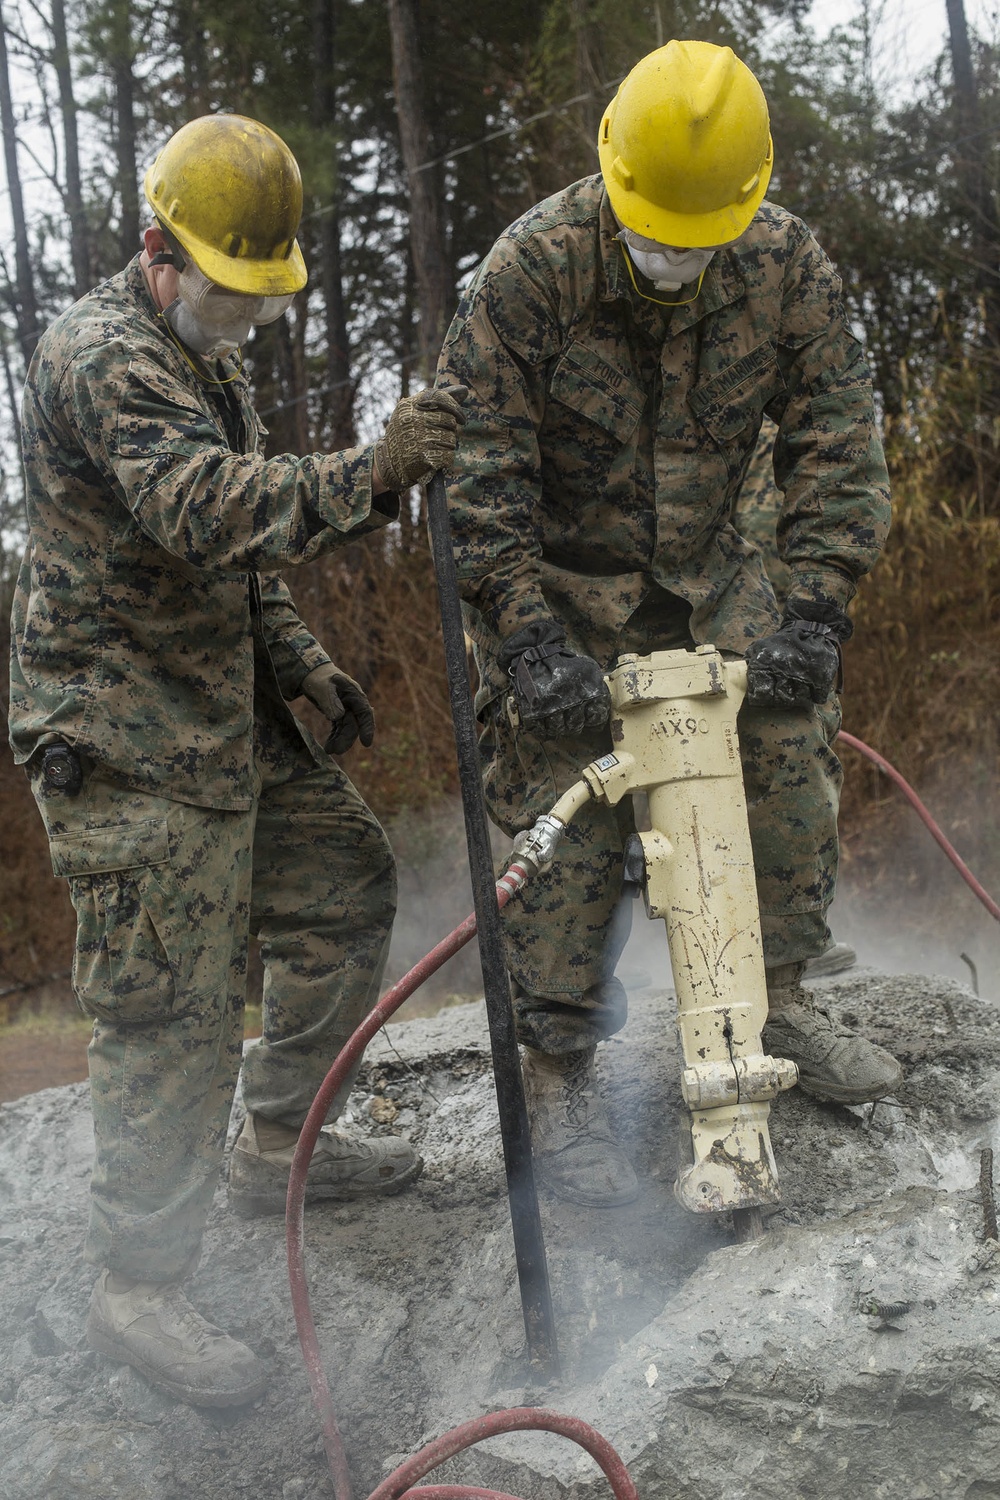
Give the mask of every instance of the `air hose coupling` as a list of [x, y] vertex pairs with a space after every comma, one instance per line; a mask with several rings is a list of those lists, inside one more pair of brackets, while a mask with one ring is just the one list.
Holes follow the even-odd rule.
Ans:
[[520, 863], [530, 865], [533, 873], [538, 873], [548, 868], [552, 863], [556, 849], [565, 830], [565, 824], [550, 814], [543, 814], [529, 830], [522, 831], [515, 838], [510, 856]]
[[590, 788], [582, 778], [562, 795], [548, 812], [540, 816], [530, 830], [524, 830], [515, 837], [511, 857], [522, 864], [529, 863], [534, 874], [543, 871], [551, 865], [558, 845], [567, 825], [579, 810], [593, 796]]

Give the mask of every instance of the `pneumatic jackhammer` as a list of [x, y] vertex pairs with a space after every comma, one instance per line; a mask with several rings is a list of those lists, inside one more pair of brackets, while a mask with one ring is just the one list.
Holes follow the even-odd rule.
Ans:
[[[644, 864], [643, 892], [648, 916], [665, 921], [676, 995], [684, 1065], [680, 1088], [691, 1117], [691, 1159], [676, 1178], [675, 1193], [683, 1207], [698, 1214], [732, 1211], [738, 1239], [759, 1234], [761, 1207], [780, 1201], [777, 1173], [768, 1131], [769, 1101], [798, 1081], [796, 1064], [764, 1054], [761, 1036], [768, 1005], [759, 913], [736, 723], [746, 686], [746, 663], [725, 660], [712, 645], [622, 658], [607, 678], [612, 700], [611, 735], [614, 749], [582, 769], [581, 780], [514, 846], [517, 853], [551, 858], [555, 838], [588, 795], [613, 806], [635, 791], [647, 793], [651, 829], [638, 833]], [[536, 849], [547, 838], [548, 851]]]

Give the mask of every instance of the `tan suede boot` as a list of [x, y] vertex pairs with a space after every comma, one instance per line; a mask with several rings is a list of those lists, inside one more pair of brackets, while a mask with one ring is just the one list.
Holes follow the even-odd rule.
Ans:
[[[393, 1194], [403, 1189], [421, 1174], [423, 1163], [410, 1144], [399, 1137], [378, 1138], [370, 1142], [352, 1141], [326, 1128], [320, 1132], [310, 1163], [306, 1191], [306, 1202], [343, 1201], [369, 1196]], [[299, 1134], [299, 1130], [249, 1114], [231, 1156], [228, 1197], [230, 1207], [241, 1217], [284, 1213], [290, 1169]]]
[[804, 965], [798, 962], [767, 970], [769, 1013], [761, 1035], [766, 1053], [794, 1061], [799, 1069], [799, 1086], [811, 1096], [843, 1103], [866, 1103], [893, 1093], [902, 1079], [902, 1066], [888, 1052], [840, 1023], [824, 1008], [816, 1004], [800, 983]]
[[245, 1404], [261, 1395], [268, 1381], [265, 1366], [249, 1348], [207, 1321], [190, 1303], [176, 1283], [135, 1282], [104, 1270], [93, 1289], [86, 1333], [91, 1347], [115, 1361], [130, 1364], [152, 1384], [193, 1405], [227, 1407]]
[[533, 1158], [539, 1179], [565, 1200], [590, 1207], [615, 1207], [634, 1201], [639, 1191], [634, 1170], [612, 1134], [597, 1084], [594, 1048], [563, 1054], [547, 1054], [525, 1047], [522, 1057], [522, 1074], [532, 1135]]

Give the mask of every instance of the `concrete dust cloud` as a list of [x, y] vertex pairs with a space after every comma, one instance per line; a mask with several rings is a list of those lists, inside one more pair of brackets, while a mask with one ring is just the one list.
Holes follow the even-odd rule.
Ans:
[[[386, 975], [386, 985], [398, 979], [471, 913], [473, 905], [461, 801], [454, 797], [432, 808], [400, 814], [385, 826], [397, 858], [399, 898]], [[481, 992], [482, 983], [478, 949], [474, 938], [424, 985], [405, 1011], [406, 1016], [452, 995], [470, 996]], [[510, 841], [494, 831], [496, 854], [509, 847]]]
[[[889, 972], [917, 972], [943, 975], [977, 988], [983, 998], [1000, 1004], [1000, 926], [898, 792], [883, 781], [886, 798], [875, 805], [884, 828], [874, 825], [842, 837], [842, 855], [837, 897], [830, 918], [836, 937], [856, 947], [860, 963]], [[994, 780], [984, 765], [951, 779], [944, 770], [913, 787], [949, 842], [995, 902], [1000, 900], [995, 878], [998, 805]], [[857, 774], [853, 758], [843, 757], [847, 775]]]
[[[896, 854], [891, 869], [872, 886], [846, 846], [830, 925], [836, 939], [855, 947], [860, 965], [887, 973], [939, 974], [971, 986], [972, 972], [961, 956], [964, 952], [974, 963], [981, 997], [1000, 1004], [1000, 925], [984, 908], [917, 818], [901, 809]], [[396, 980], [471, 912], [472, 904], [461, 802], [455, 797], [435, 807], [401, 815], [386, 825], [399, 865], [399, 906], [391, 947], [386, 983]], [[621, 918], [631, 928], [616, 971], [630, 994], [651, 987], [673, 987], [664, 923], [646, 917], [641, 896], [623, 898]], [[404, 1015], [451, 995], [473, 996], [481, 990], [481, 976], [477, 947], [474, 939], [409, 1003]], [[935, 795], [931, 809], [975, 874], [979, 875], [973, 831], [966, 819], [958, 828]], [[510, 840], [491, 826], [494, 854], [498, 863], [510, 848]]]

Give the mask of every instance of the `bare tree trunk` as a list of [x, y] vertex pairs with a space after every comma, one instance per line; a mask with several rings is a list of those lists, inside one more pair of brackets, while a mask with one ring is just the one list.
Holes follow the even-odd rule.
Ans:
[[[341, 221], [338, 209], [332, 207], [320, 220], [320, 264], [326, 339], [326, 381], [328, 397], [326, 407], [330, 414], [330, 441], [334, 450], [352, 446], [356, 438], [354, 415], [355, 384], [352, 378], [350, 345], [343, 288], [341, 253]], [[336, 22], [335, 0], [313, 0], [314, 78], [314, 109], [317, 122], [327, 127], [331, 151], [336, 158], [336, 93], [334, 67]], [[339, 170], [334, 192], [339, 195]]]
[[283, 417], [287, 438], [280, 450], [302, 456], [312, 450], [308, 411], [304, 345], [305, 316], [299, 317], [294, 323], [286, 316], [274, 325], [276, 336], [280, 377], [278, 388], [287, 392]]
[[356, 383], [352, 375], [351, 354], [343, 289], [340, 234], [341, 220], [339, 212], [331, 211], [324, 222], [321, 243], [327, 348], [326, 366], [332, 445], [337, 449], [353, 446], [356, 441], [354, 410]]
[[416, 282], [419, 325], [420, 373], [427, 384], [433, 380], [437, 358], [445, 331], [446, 317], [451, 298], [441, 203], [432, 171], [418, 169], [431, 158], [431, 136], [427, 124], [419, 49], [418, 13], [416, 0], [387, 0], [392, 48], [395, 99], [403, 162], [408, 176], [410, 207], [410, 244]]
[[188, 114], [192, 118], [208, 112], [208, 98], [206, 82], [205, 51], [205, 36], [199, 13], [199, 0], [175, 0], [173, 8], [173, 32], [182, 63], [184, 83], [185, 102]]
[[974, 71], [963, 0], [946, 0], [954, 84], [954, 105], [959, 143], [955, 155], [955, 168], [969, 204], [971, 227], [970, 251], [974, 261], [977, 284], [983, 298], [986, 337], [990, 348], [1000, 351], [1000, 263], [1000, 221], [995, 194], [989, 184], [977, 80]]
[[7, 333], [5, 329], [0, 329], [0, 362], [3, 368], [5, 392], [11, 418], [11, 430], [15, 437], [19, 470], [21, 465], [22, 455], [21, 430], [17, 387], [11, 366], [7, 345]]
[[122, 260], [129, 261], [139, 249], [140, 232], [135, 115], [135, 87], [132, 42], [130, 32], [131, 11], [130, 0], [114, 0], [109, 16], [111, 30], [109, 55], [114, 93], [117, 181], [121, 212], [119, 228], [119, 243]]
[[589, 0], [572, 0], [572, 21], [575, 43], [576, 94], [587, 96], [580, 99], [577, 118], [584, 144], [584, 171], [593, 172], [598, 166], [597, 141], [606, 101], [601, 95], [601, 80], [597, 65], [600, 57], [600, 41], [594, 27]]
[[16, 305], [15, 309], [20, 349], [26, 366], [39, 336], [39, 321], [17, 156], [15, 124], [10, 83], [6, 23], [0, 12], [0, 123], [2, 127], [6, 171], [14, 230], [16, 284], [14, 290]]
[[64, 0], [52, 0], [53, 66], [57, 76], [63, 127], [66, 178], [65, 199], [70, 228], [70, 249], [73, 268], [74, 295], [80, 297], [91, 285], [89, 233], [83, 202], [79, 153], [77, 109], [73, 87]]

